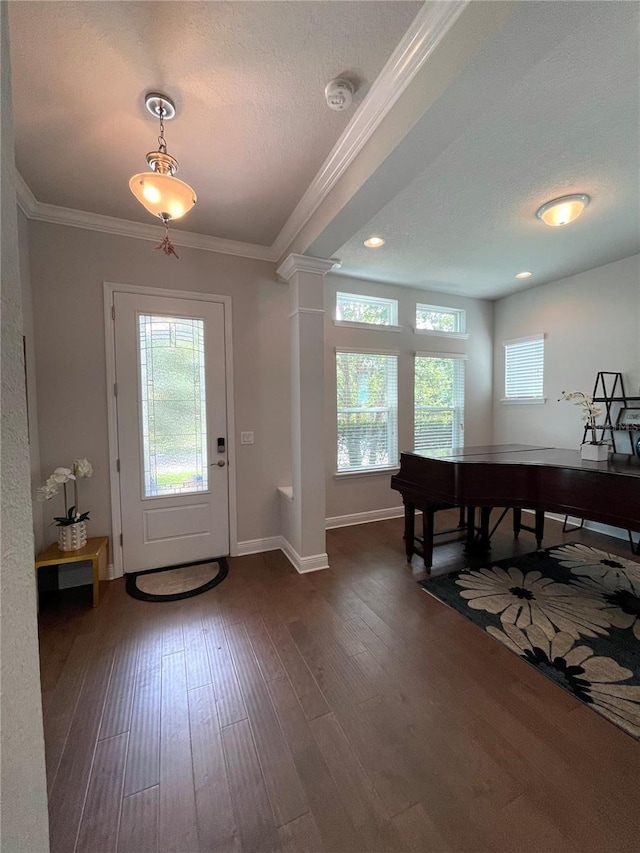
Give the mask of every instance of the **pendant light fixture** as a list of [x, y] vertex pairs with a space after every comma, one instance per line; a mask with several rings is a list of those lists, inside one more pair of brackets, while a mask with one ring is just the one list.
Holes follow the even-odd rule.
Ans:
[[172, 254], [178, 257], [169, 238], [168, 225], [170, 220], [179, 218], [187, 213], [197, 201], [196, 193], [189, 185], [175, 177], [178, 167], [177, 159], [168, 154], [164, 133], [164, 121], [176, 117], [176, 108], [172, 100], [163, 94], [155, 93], [148, 93], [145, 98], [145, 104], [150, 113], [159, 119], [158, 150], [149, 152], [146, 157], [147, 163], [151, 171], [136, 174], [129, 180], [129, 186], [134, 196], [151, 214], [160, 218], [165, 227], [165, 237], [156, 248], [160, 248], [168, 255]]

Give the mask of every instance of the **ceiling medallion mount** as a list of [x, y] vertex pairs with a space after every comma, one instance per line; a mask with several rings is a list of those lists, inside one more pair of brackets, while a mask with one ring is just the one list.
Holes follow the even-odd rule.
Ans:
[[173, 119], [176, 113], [175, 103], [165, 95], [159, 93], [151, 92], [145, 96], [145, 105], [148, 111], [156, 118], [164, 118], [165, 121]]
[[589, 196], [585, 194], [572, 194], [552, 200], [542, 205], [536, 212], [536, 216], [548, 226], [556, 227], [566, 225], [578, 218], [591, 200]]
[[168, 255], [172, 254], [178, 257], [169, 238], [168, 222], [186, 214], [197, 201], [196, 193], [188, 184], [176, 178], [175, 174], [178, 170], [178, 161], [168, 153], [164, 133], [164, 121], [175, 117], [176, 113], [175, 105], [171, 99], [159, 93], [148, 93], [145, 99], [146, 106], [150, 113], [159, 119], [158, 149], [147, 154], [146, 161], [151, 171], [137, 174], [130, 179], [129, 186], [136, 199], [153, 215], [161, 219], [165, 227], [165, 236], [156, 248], [160, 248]]

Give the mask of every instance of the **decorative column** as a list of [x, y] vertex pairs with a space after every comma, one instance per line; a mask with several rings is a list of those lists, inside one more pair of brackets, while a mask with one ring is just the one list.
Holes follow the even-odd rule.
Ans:
[[284, 547], [288, 557], [299, 572], [314, 571], [328, 567], [325, 533], [325, 467], [324, 416], [324, 275], [339, 264], [337, 261], [290, 254], [278, 269], [278, 275], [288, 282], [290, 293], [290, 334], [292, 470], [292, 496], [281, 501], [282, 534], [285, 541]]

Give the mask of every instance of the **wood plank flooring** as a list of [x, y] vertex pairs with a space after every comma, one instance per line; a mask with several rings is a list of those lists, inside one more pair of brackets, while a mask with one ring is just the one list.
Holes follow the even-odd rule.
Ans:
[[[289, 853], [517, 853], [638, 853], [640, 849], [640, 744], [549, 681], [458, 614], [424, 593], [417, 585], [422, 563], [405, 564], [400, 519], [328, 532], [331, 570], [299, 576], [280, 552], [231, 559], [229, 578], [205, 595], [162, 605], [128, 598], [122, 579], [104, 585], [99, 609], [91, 609], [88, 590], [67, 591], [44, 605], [39, 617], [52, 853], [257, 853], [262, 850]], [[582, 541], [626, 556], [625, 543], [582, 531], [563, 535], [558, 524], [548, 521], [545, 542]], [[492, 559], [533, 551], [533, 538], [523, 533], [517, 542], [506, 527], [495, 535]], [[437, 545], [435, 573], [469, 564], [459, 543]], [[449, 527], [458, 514], [439, 513], [438, 524]]]

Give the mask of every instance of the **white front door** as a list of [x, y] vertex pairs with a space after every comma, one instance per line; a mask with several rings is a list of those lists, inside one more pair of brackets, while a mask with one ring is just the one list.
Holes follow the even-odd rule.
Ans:
[[229, 554], [229, 519], [224, 304], [190, 299], [116, 292], [114, 296], [115, 348], [117, 395], [117, 427], [124, 572], [129, 572], [197, 561]]

